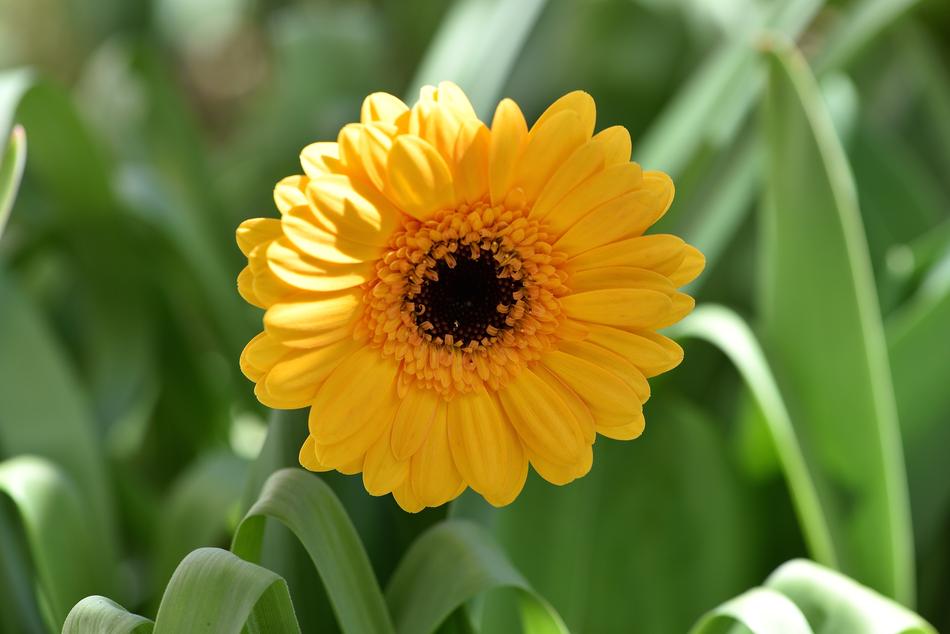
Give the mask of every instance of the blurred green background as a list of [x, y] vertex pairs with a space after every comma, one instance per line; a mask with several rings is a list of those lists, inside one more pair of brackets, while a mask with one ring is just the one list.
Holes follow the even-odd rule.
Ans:
[[[299, 171], [298, 152], [313, 140], [333, 140], [340, 126], [357, 118], [362, 97], [380, 89], [413, 100], [420, 85], [450, 78], [462, 85], [485, 120], [503, 95], [516, 99], [531, 122], [553, 99], [575, 88], [590, 91], [598, 104], [598, 128], [622, 123], [633, 135], [635, 161], [673, 175], [678, 197], [656, 231], [677, 233], [707, 253], [708, 270], [692, 288], [699, 304], [718, 304], [673, 332], [687, 348], [683, 366], [654, 382], [646, 433], [633, 443], [598, 440], [592, 474], [561, 489], [531, 478], [515, 504], [497, 511], [469, 493], [449, 507], [406, 516], [390, 498], [370, 498], [357, 478], [321, 474], [339, 497], [362, 538], [379, 583], [385, 586], [410, 543], [446, 516], [468, 518], [484, 526], [514, 565], [575, 632], [685, 632], [705, 611], [756, 585], [785, 560], [808, 555], [917, 610], [939, 629], [950, 630], [950, 241], [950, 6], [945, 0], [456, 0], [0, 0], [0, 135], [21, 123], [28, 149], [20, 191], [6, 227], [0, 199], [0, 571], [0, 632], [57, 631], [70, 607], [85, 595], [103, 594], [150, 618], [178, 561], [198, 546], [228, 546], [233, 530], [272, 470], [293, 464], [306, 427], [299, 412], [273, 414], [258, 404], [236, 363], [243, 345], [261, 328], [261, 313], [238, 298], [234, 281], [243, 264], [232, 235], [243, 218], [277, 215], [270, 197], [275, 181]], [[317, 574], [290, 532], [268, 528], [264, 564], [287, 579], [303, 632], [338, 628]], [[494, 593], [477, 606], [487, 632], [509, 631], [511, 596]], [[6, 152], [0, 181], [16, 166], [16, 147]]]

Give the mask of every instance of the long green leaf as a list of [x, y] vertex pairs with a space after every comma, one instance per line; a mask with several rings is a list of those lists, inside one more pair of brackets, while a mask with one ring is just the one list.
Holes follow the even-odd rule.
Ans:
[[341, 628], [346, 634], [366, 632], [385, 634], [393, 629], [380, 589], [363, 546], [350, 519], [332, 490], [317, 477], [298, 469], [282, 469], [269, 478], [258, 500], [250, 509], [235, 533], [232, 551], [247, 561], [259, 561], [267, 518], [276, 519], [292, 531], [307, 551], [323, 582]]
[[837, 556], [826, 517], [814, 483], [805, 460], [786, 406], [767, 361], [753, 333], [741, 318], [729, 309], [718, 306], [706, 305], [698, 308], [671, 331], [679, 337], [699, 337], [718, 347], [730, 358], [742, 376], [761, 411], [785, 475], [803, 533], [810, 552], [816, 560], [832, 567], [837, 565]]
[[270, 634], [295, 633], [299, 631], [286, 583], [280, 576], [262, 567], [249, 563], [226, 551], [213, 548], [201, 548], [190, 553], [177, 568], [164, 593], [155, 622], [154, 634], [208, 633], [213, 634], [265, 633]]
[[27, 146], [25, 132], [21, 126], [15, 126], [11, 133], [0, 160], [0, 238], [2, 236], [13, 206], [22, 176], [26, 158]]
[[0, 441], [0, 452], [4, 455], [33, 454], [47, 458], [65, 471], [79, 488], [93, 532], [99, 541], [97, 549], [99, 558], [106, 566], [115, 561], [113, 510], [103, 457], [94, 432], [94, 423], [89, 413], [89, 407], [60, 349], [43, 324], [43, 320], [6, 274], [0, 269], [0, 348]]
[[568, 632], [556, 611], [534, 591], [525, 579], [512, 565], [491, 537], [475, 524], [462, 520], [448, 520], [437, 525], [418, 538], [406, 554], [389, 583], [386, 596], [399, 634], [430, 634], [458, 608], [481, 594], [496, 588], [514, 588], [521, 592], [523, 629], [528, 634], [559, 634]]
[[19, 514], [34, 570], [39, 601], [44, 617], [51, 629], [59, 629], [74, 603], [88, 594], [113, 591], [111, 562], [100, 557], [101, 537], [94, 534], [95, 526], [89, 519], [89, 510], [80, 493], [60, 469], [46, 460], [28, 456], [20, 456], [0, 464], [0, 491], [11, 499]]
[[765, 588], [754, 588], [712, 610], [690, 630], [690, 634], [728, 634], [734, 631], [734, 625], [739, 622], [754, 634], [813, 634], [804, 615], [792, 601], [779, 592]]
[[490, 117], [493, 106], [498, 99], [518, 55], [526, 39], [545, 5], [547, 0], [460, 0], [454, 3], [419, 67], [408, 92], [407, 99], [414, 101], [422, 84], [435, 84], [443, 80], [453, 80], [465, 89], [477, 113], [483, 117]]
[[766, 202], [764, 212], [762, 300], [766, 349], [775, 366], [783, 393], [813, 466], [844, 572], [910, 605], [914, 597], [914, 564], [906, 484], [894, 399], [875, 288], [849, 166], [815, 82], [801, 56], [786, 45], [776, 44], [769, 55], [770, 70], [764, 117], [767, 146]]
[[936, 634], [936, 630], [910, 610], [838, 573], [806, 560], [793, 560], [778, 568], [766, 581], [764, 585], [785, 595], [795, 603], [806, 617], [815, 634], [836, 634], [846, 632], [859, 632], [863, 634]]
[[153, 630], [154, 623], [148, 619], [129, 612], [111, 600], [101, 596], [94, 595], [85, 598], [76, 604], [69, 613], [63, 627], [62, 634], [150, 634]]

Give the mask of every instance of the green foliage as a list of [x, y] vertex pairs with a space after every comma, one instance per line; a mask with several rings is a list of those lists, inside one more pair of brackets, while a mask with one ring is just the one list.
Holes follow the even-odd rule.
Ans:
[[[601, 2], [526, 0], [382, 0], [354, 3], [153, 0], [147, 3], [0, 0], [0, 632], [329, 632], [389, 634], [504, 632], [706, 632], [929, 634], [950, 625], [945, 596], [950, 583], [950, 481], [947, 477], [950, 354], [945, 353], [950, 310], [950, 57], [947, 3], [912, 0], [605, 0]], [[677, 201], [653, 232], [678, 233], [706, 253], [708, 270], [690, 288], [701, 306], [670, 333], [688, 346], [683, 367], [653, 381], [645, 434], [633, 444], [598, 439], [591, 474], [562, 488], [531, 477], [517, 502], [496, 510], [470, 491], [447, 507], [407, 516], [388, 498], [371, 498], [355, 477], [305, 474], [295, 464], [306, 426], [305, 412], [264, 413], [236, 365], [241, 348], [260, 327], [260, 312], [243, 305], [233, 286], [243, 259], [233, 244], [233, 228], [245, 217], [274, 214], [270, 191], [278, 179], [297, 170], [296, 155], [308, 142], [333, 138], [370, 91], [383, 90], [414, 99], [422, 83], [458, 81], [485, 119], [501, 96], [517, 97], [530, 121], [554, 98], [575, 87], [590, 91], [598, 103], [598, 127], [625, 124], [633, 135], [635, 160], [675, 177]]]

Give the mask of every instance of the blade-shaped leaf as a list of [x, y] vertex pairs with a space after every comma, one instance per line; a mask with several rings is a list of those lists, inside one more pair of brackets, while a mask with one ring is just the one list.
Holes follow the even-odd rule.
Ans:
[[837, 557], [826, 517], [783, 399], [767, 361], [753, 333], [739, 316], [725, 307], [706, 305], [698, 308], [671, 331], [679, 337], [697, 337], [708, 341], [722, 350], [735, 365], [742, 376], [762, 413], [787, 481], [806, 542], [813, 557], [829, 566], [837, 566]]
[[298, 469], [284, 469], [270, 476], [259, 497], [237, 529], [231, 551], [249, 561], [259, 561], [267, 518], [276, 519], [292, 531], [307, 551], [323, 582], [342, 630], [346, 633], [371, 632], [382, 634], [393, 631], [380, 589], [363, 546], [350, 519], [332, 490], [317, 477]]
[[0, 160], [0, 237], [2, 237], [5, 226], [9, 218], [17, 193], [25, 164], [27, 148], [25, 130], [20, 126], [15, 126], [11, 133]]
[[936, 634], [936, 630], [917, 615], [906, 608], [845, 576], [806, 560], [793, 560], [778, 568], [766, 581], [764, 585], [790, 598], [806, 617], [815, 634], [834, 634], [844, 632], [860, 632], [864, 634]]
[[815, 474], [844, 572], [904, 602], [914, 602], [913, 552], [906, 484], [893, 392], [876, 294], [853, 183], [848, 163], [816, 84], [803, 58], [789, 47], [776, 43], [769, 55], [770, 69], [765, 108], [767, 151], [766, 202], [764, 212], [762, 299], [765, 344]]
[[779, 592], [765, 588], [754, 588], [712, 610], [705, 616], [690, 630], [690, 634], [728, 634], [734, 631], [734, 625], [739, 622], [754, 634], [813, 634], [804, 615], [792, 601]]
[[483, 117], [489, 115], [502, 90], [521, 48], [545, 5], [547, 0], [461, 0], [454, 3], [419, 67], [408, 92], [407, 99], [414, 102], [421, 86], [445, 80], [455, 81], [466, 91], [477, 113]]
[[242, 632], [275, 634], [300, 632], [287, 587], [283, 579], [271, 571], [243, 560], [227, 551], [213, 548], [201, 548], [190, 553], [177, 568], [165, 591], [156, 617], [154, 630], [156, 634], [206, 633], [213, 634], [238, 634]]
[[153, 630], [154, 623], [148, 619], [129, 612], [111, 600], [101, 596], [94, 595], [85, 598], [76, 604], [68, 614], [61, 634], [150, 634]]
[[387, 587], [387, 599], [398, 634], [430, 634], [458, 608], [481, 594], [496, 588], [515, 588], [521, 593], [523, 629], [527, 634], [566, 634], [567, 630], [556, 611], [539, 595], [535, 593], [523, 576], [515, 569], [492, 538], [475, 524], [464, 520], [448, 520], [437, 525], [418, 538], [403, 558]]
[[19, 514], [35, 575], [40, 607], [49, 625], [56, 629], [61, 627], [71, 607], [85, 595], [113, 591], [111, 562], [100, 557], [101, 535], [95, 534], [96, 526], [89, 516], [88, 508], [80, 493], [61, 470], [47, 460], [28, 456], [20, 456], [0, 464], [0, 491], [11, 499]]

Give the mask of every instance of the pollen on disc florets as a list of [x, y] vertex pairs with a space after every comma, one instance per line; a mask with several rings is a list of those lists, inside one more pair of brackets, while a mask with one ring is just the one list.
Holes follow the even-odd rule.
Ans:
[[559, 267], [564, 257], [552, 249], [552, 238], [525, 209], [494, 206], [484, 202], [442, 212], [425, 221], [410, 219], [393, 235], [386, 253], [376, 264], [376, 278], [367, 284], [360, 330], [385, 354], [400, 362], [399, 386], [401, 393], [411, 384], [435, 390], [447, 398], [483, 385], [498, 390], [528, 362], [553, 347], [561, 316], [558, 297], [567, 293], [565, 272]]

